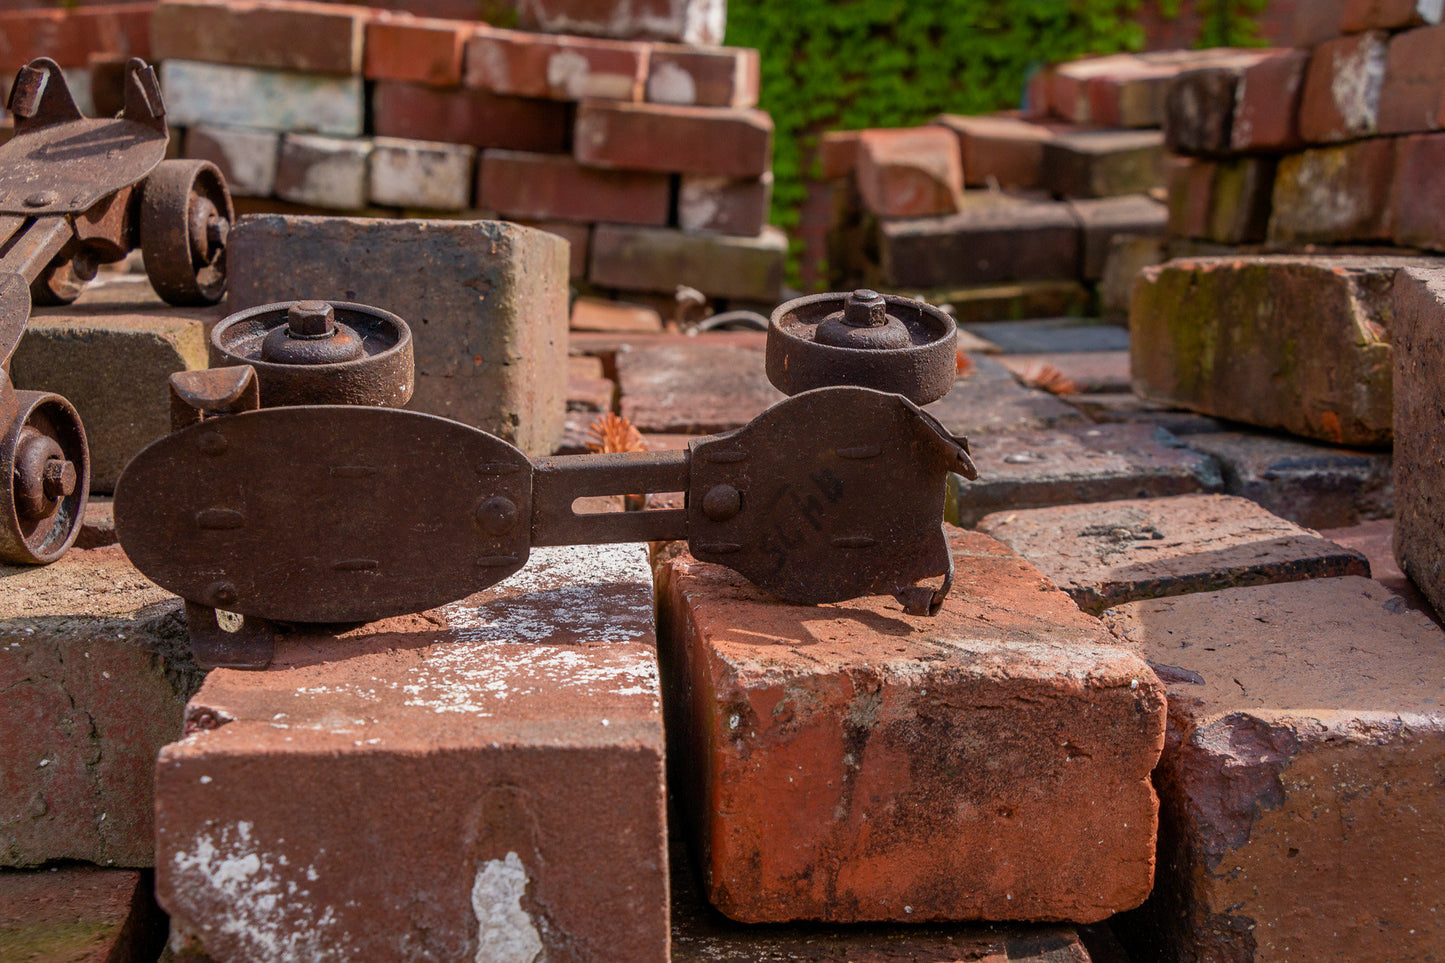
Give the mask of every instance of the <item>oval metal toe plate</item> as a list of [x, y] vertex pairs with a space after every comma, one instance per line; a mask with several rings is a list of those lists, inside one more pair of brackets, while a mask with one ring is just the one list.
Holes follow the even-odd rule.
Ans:
[[[126, 553], [147, 578], [190, 601], [273, 620], [304, 622], [360, 622], [423, 610], [460, 598], [505, 578], [525, 565], [530, 545], [531, 465], [524, 453], [494, 436], [452, 421], [411, 411], [345, 406], [316, 406], [267, 409], [211, 419], [160, 439], [136, 456], [123, 473], [115, 493], [116, 526]], [[478, 508], [489, 498], [508, 498], [516, 507], [513, 526], [499, 533], [493, 517], [485, 530], [477, 519]]]

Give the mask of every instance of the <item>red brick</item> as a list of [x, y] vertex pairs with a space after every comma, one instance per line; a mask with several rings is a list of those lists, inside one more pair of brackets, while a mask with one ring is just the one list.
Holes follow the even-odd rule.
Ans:
[[675, 172], [741, 178], [757, 177], [770, 170], [773, 124], [767, 112], [750, 109], [721, 109], [664, 105], [587, 102], [578, 108], [573, 151], [582, 164], [600, 167]]
[[1408, 606], [1430, 617], [1440, 624], [1440, 620], [1426, 598], [1400, 568], [1395, 556], [1394, 535], [1397, 522], [1392, 518], [1367, 520], [1347, 527], [1320, 530], [1321, 537], [1365, 556], [1368, 561], [1370, 576], [1405, 601]]
[[859, 136], [856, 181], [865, 206], [880, 217], [916, 217], [955, 213], [962, 207], [963, 173], [957, 136], [944, 127], [863, 130]]
[[[1231, 149], [1232, 131], [1243, 79], [1247, 70], [1269, 60], [1292, 53], [1288, 51], [1240, 51], [1227, 56], [1220, 56], [1204, 67], [1182, 71], [1167, 86], [1164, 129], [1166, 147], [1176, 153], [1215, 156], [1229, 153]], [[1274, 98], [1282, 100], [1282, 91], [1274, 90]]]
[[1301, 136], [1309, 143], [1324, 143], [1347, 140], [1372, 134], [1377, 131], [1381, 92], [1386, 71], [1387, 36], [1378, 30], [1325, 42], [1314, 50], [1306, 76], [1300, 104], [1299, 127]]
[[1139, 658], [1108, 644], [1100, 628], [1026, 563], [987, 536], [957, 531], [950, 536], [959, 579], [938, 617], [905, 616], [893, 601], [869, 597], [822, 608], [782, 604], [723, 569], [679, 556], [661, 572], [661, 637], [669, 727], [708, 899], [728, 916], [743, 921], [1097, 920], [1141, 901], [1151, 882], [1155, 801], [1148, 777], [1163, 741], [1162, 687]]
[[1253, 243], [1265, 240], [1269, 221], [1276, 168], [1275, 159], [1264, 157], [1243, 157], [1221, 160], [1174, 158], [1169, 179], [1169, 231], [1170, 236], [1202, 239], [1227, 244]]
[[1105, 616], [1119, 640], [1137, 648], [1168, 686], [1169, 730], [1155, 781], [1160, 794], [1160, 837], [1156, 886], [1147, 906], [1115, 928], [1133, 959], [1224, 960], [1259, 963], [1268, 960], [1427, 960], [1445, 942], [1445, 920], [1439, 919], [1439, 864], [1445, 849], [1445, 796], [1439, 789], [1445, 749], [1439, 680], [1445, 673], [1445, 634], [1372, 580], [1349, 576], [1234, 589], [1126, 604]]
[[1314, 243], [1346, 243], [1354, 241], [1389, 240], [1392, 236], [1392, 184], [1396, 169], [1396, 139], [1374, 138], [1337, 146], [1317, 148], [1282, 158], [1275, 179], [1268, 235], [1271, 240]]
[[551, 33], [571, 33], [594, 36], [678, 41], [687, 44], [714, 46], [724, 42], [725, 6], [710, 0], [639, 0], [623, 5], [613, 0], [515, 0], [520, 28]]
[[568, 156], [491, 149], [483, 153], [477, 181], [478, 205], [511, 219], [520, 217], [536, 220], [596, 221], [657, 226], [667, 225], [670, 206], [670, 179], [667, 175], [630, 171], [607, 171], [584, 167]]
[[0, 601], [0, 729], [0, 866], [33, 867], [64, 859], [127, 867], [145, 867], [153, 864], [154, 765], [159, 748], [180, 734], [182, 708], [201, 676], [186, 652], [180, 603], [136, 572], [118, 547], [70, 550], [61, 561], [45, 567], [0, 567], [6, 587]]
[[831, 131], [823, 133], [819, 140], [818, 155], [821, 176], [827, 180], [837, 179], [851, 176], [857, 165], [858, 142], [861, 131]]
[[1302, 142], [1298, 127], [1298, 114], [1306, 70], [1310, 59], [1308, 52], [1299, 50], [1281, 52], [1246, 68], [1240, 77], [1236, 97], [1236, 107], [1230, 137], [1230, 147], [1234, 152], [1285, 151], [1297, 149]]
[[684, 175], [680, 179], [677, 206], [678, 225], [681, 230], [692, 233], [711, 233], [750, 237], [759, 235], [767, 223], [772, 191], [772, 174], [757, 179], [741, 180]]
[[639, 43], [564, 36], [551, 36], [479, 26], [466, 42], [464, 85], [500, 94], [570, 100], [593, 98], [629, 101], [640, 100], [647, 62], [647, 46]]
[[1167, 86], [1179, 70], [1178, 66], [1165, 63], [1149, 63], [1141, 58], [1138, 62], [1124, 64], [1117, 71], [1088, 79], [1084, 85], [1090, 123], [1107, 127], [1144, 128], [1162, 126], [1164, 118], [1164, 108]]
[[151, 57], [149, 35], [154, 2], [140, 2], [95, 6], [72, 10], [20, 10], [0, 11], [0, 71], [11, 74], [36, 57], [50, 57], [65, 67], [85, 67], [93, 54]]
[[360, 74], [365, 25], [371, 13], [366, 7], [298, 0], [165, 0], [157, 6], [152, 26], [152, 44], [157, 59], [179, 59], [321, 73]]
[[958, 138], [965, 184], [970, 187], [996, 185], [1001, 187], [1028, 188], [1039, 186], [1044, 144], [1054, 137], [1054, 126], [1006, 115], [965, 116], [944, 114], [935, 119], [934, 123], [953, 131]]
[[140, 57], [144, 59], [159, 59], [152, 51], [152, 22], [155, 3], [135, 3], [110, 5], [102, 4], [69, 11], [69, 15], [89, 56], [102, 55], [113, 57]]
[[1392, 30], [1440, 23], [1443, 14], [1439, 0], [1346, 0], [1341, 17], [1341, 29], [1348, 33], [1376, 29]]
[[570, 325], [572, 331], [623, 333], [661, 333], [662, 321], [657, 311], [646, 306], [601, 300], [596, 298], [578, 297], [573, 304]]
[[442, 90], [409, 83], [380, 81], [375, 84], [372, 111], [374, 130], [377, 135], [520, 150], [558, 152], [565, 149], [568, 132], [568, 112], [566, 103], [546, 100], [501, 96], [478, 90]]
[[442, 87], [457, 86], [461, 83], [464, 45], [473, 27], [468, 23], [452, 20], [416, 18], [403, 14], [378, 13], [366, 26], [364, 72], [367, 79], [420, 82]]
[[1016, 511], [1009, 508], [980, 520], [978, 530], [999, 539], [1030, 561], [1090, 614], [1127, 602], [1233, 587], [1352, 575], [1368, 577], [1371, 568], [1362, 554], [1335, 544], [1313, 532], [1273, 515], [1248, 499], [1222, 495], [1181, 495], [1164, 498], [1139, 499]]
[[1013, 354], [1009, 353], [999, 355], [996, 360], [1026, 384], [1037, 377], [1040, 369], [1047, 367], [1055, 370], [1075, 386], [1077, 390], [1073, 395], [1126, 391], [1131, 390], [1128, 350], [1110, 351], [1068, 351]]
[[650, 51], [644, 99], [654, 103], [741, 108], [754, 107], [758, 101], [760, 82], [760, 56], [758, 50], [746, 48], [700, 48], [666, 44], [653, 44]]
[[969, 204], [962, 212], [944, 217], [893, 221], [882, 224], [878, 238], [883, 274], [889, 284], [923, 288], [1022, 280], [1073, 279], [1079, 275], [1080, 229], [1069, 207], [1063, 202], [994, 201], [991, 197], [987, 203]]
[[0, 873], [0, 942], [13, 958], [48, 963], [138, 963], [157, 959], [166, 944], [166, 920], [154, 903], [148, 874], [137, 871], [105, 870], [92, 867], [68, 866], [22, 873]]
[[1424, 248], [1435, 251], [1445, 251], [1445, 187], [1440, 176], [1445, 169], [1445, 133], [1401, 138], [1398, 143], [1393, 195], [1393, 239], [1399, 244]]
[[1132, 53], [1079, 59], [1053, 67], [1047, 85], [1050, 113], [1054, 116], [1080, 125], [1092, 122], [1091, 106], [1087, 85], [1092, 80], [1136, 67], [1139, 63]]
[[1291, 33], [1292, 44], [1297, 48], [1309, 49], [1340, 36], [1344, 9], [1351, 0], [1307, 0], [1296, 4]]
[[1389, 43], [1384, 83], [1380, 94], [1379, 129], [1381, 133], [1391, 134], [1430, 131], [1445, 127], [1445, 25], [1408, 31], [1392, 37]]
[[301, 960], [342, 952], [374, 961], [410, 955], [449, 960], [560, 959], [581, 951], [599, 960], [668, 960], [666, 808], [651, 574], [639, 545], [535, 550], [527, 568], [498, 586], [422, 615], [403, 616], [334, 635], [314, 626], [285, 633], [268, 671], [213, 670], [187, 708], [190, 735], [164, 748], [157, 765], [157, 893], [179, 938], [218, 960]]

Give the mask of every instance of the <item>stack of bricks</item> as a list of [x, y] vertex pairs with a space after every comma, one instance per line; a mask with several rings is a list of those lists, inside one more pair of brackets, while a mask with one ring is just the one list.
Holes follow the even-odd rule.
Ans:
[[1376, 245], [1436, 252], [1445, 251], [1445, 197], [1438, 174], [1445, 157], [1445, 47], [1440, 3], [1345, 0], [1299, 5], [1295, 21], [1295, 46], [1184, 73], [1171, 83], [1167, 93], [1165, 133], [1168, 149], [1178, 156], [1170, 170], [1170, 235], [1224, 245], [1268, 244], [1273, 250], [1298, 249], [1305, 245]]
[[[765, 222], [770, 199], [772, 122], [758, 109], [758, 55], [752, 50], [654, 40], [545, 34], [338, 4], [253, 0], [162, 0], [154, 11], [151, 52], [161, 63], [163, 92], [184, 156], [214, 161], [223, 169], [242, 212], [335, 213], [370, 216], [492, 217], [544, 228], [567, 238], [572, 246], [571, 274], [602, 290], [670, 293], [685, 283], [716, 299], [772, 303], [780, 291], [785, 240]], [[640, 12], [628, 22], [680, 40], [703, 38], [715, 44], [721, 30], [662, 24]], [[568, 29], [585, 30], [588, 23], [572, 18]], [[672, 3], [686, 12], [702, 3]]]
[[1107, 289], [1109, 277], [1129, 277], [1139, 264], [1126, 262], [1135, 249], [1114, 242], [1121, 237], [1161, 238], [1166, 226], [1164, 94], [1171, 80], [1187, 71], [1257, 59], [1260, 53], [1223, 49], [1129, 54], [1090, 58], [1048, 68], [1030, 81], [1027, 111], [978, 116], [942, 115], [929, 125], [918, 129], [850, 131], [825, 135], [821, 147], [822, 172], [835, 186], [836, 211], [829, 253], [834, 287], [863, 283], [919, 293], [936, 302], [994, 302], [994, 312], [1026, 317], [1077, 312], [1089, 306], [1095, 285]]
[[[8, 93], [8, 82], [20, 68], [36, 57], [50, 57], [62, 67], [80, 109], [88, 115], [118, 111], [121, 105], [107, 98], [104, 91], [117, 89], [118, 69], [129, 56], [150, 57], [150, 24], [155, 0], [80, 6], [73, 9], [0, 9], [0, 76]], [[0, 106], [0, 143], [7, 139], [12, 121]], [[92, 86], [103, 92], [97, 97], [92, 95]]]

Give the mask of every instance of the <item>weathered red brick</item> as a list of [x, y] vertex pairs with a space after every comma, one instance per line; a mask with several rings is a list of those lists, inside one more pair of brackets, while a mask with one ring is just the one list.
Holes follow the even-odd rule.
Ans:
[[1418, 587], [1402, 572], [1395, 556], [1394, 537], [1396, 522], [1393, 517], [1361, 521], [1348, 527], [1322, 529], [1318, 532], [1321, 536], [1343, 547], [1364, 555], [1368, 561], [1371, 577], [1400, 598], [1411, 608], [1421, 612], [1441, 624], [1440, 618]]
[[1348, 140], [1377, 132], [1381, 91], [1385, 77], [1387, 53], [1387, 36], [1379, 30], [1326, 41], [1314, 50], [1306, 75], [1300, 103], [1299, 128], [1302, 138], [1309, 143], [1324, 143]]
[[281, 135], [276, 131], [241, 128], [193, 126], [185, 131], [183, 157], [209, 161], [220, 169], [232, 195], [266, 197], [274, 190]]
[[1439, 680], [1445, 673], [1445, 633], [1372, 580], [1349, 576], [1234, 589], [1127, 604], [1104, 616], [1118, 639], [1137, 648], [1168, 687], [1168, 733], [1155, 781], [1160, 793], [1160, 839], [1155, 890], [1143, 910], [1115, 926], [1133, 959], [1224, 960], [1258, 963], [1273, 959], [1425, 960], [1438, 953], [1445, 931], [1439, 912], [1438, 862], [1445, 851], [1445, 798], [1439, 790], [1445, 747]]
[[596, 36], [677, 41], [686, 44], [715, 46], [723, 42], [726, 18], [724, 5], [708, 0], [639, 0], [622, 6], [612, 0], [514, 0], [520, 25], [523, 29], [554, 33], [573, 33]]
[[1445, 360], [1445, 271], [1437, 264], [1425, 269], [1406, 267], [1397, 278], [1394, 308], [1394, 422], [1395, 426], [1394, 469], [1396, 512], [1395, 552], [1401, 566], [1440, 613], [1445, 611], [1445, 467], [1440, 458], [1442, 436], [1439, 413], [1445, 404], [1439, 372]]
[[1347, 32], [1356, 32], [1375, 29], [1392, 30], [1441, 23], [1442, 9], [1437, 0], [1346, 0], [1341, 17], [1341, 29]]
[[1437, 130], [1445, 126], [1445, 52], [1445, 25], [1412, 30], [1395, 36], [1389, 42], [1384, 82], [1381, 90], [1378, 127], [1381, 133], [1392, 134]]
[[1291, 36], [1295, 48], [1310, 49], [1339, 36], [1342, 31], [1341, 25], [1344, 8], [1351, 0], [1309, 0], [1295, 5]]
[[1312, 243], [1346, 243], [1354, 241], [1389, 240], [1393, 234], [1392, 186], [1396, 170], [1396, 138], [1373, 138], [1351, 143], [1313, 149], [1281, 158], [1275, 176], [1268, 233], [1270, 240]]
[[136, 963], [157, 959], [166, 944], [166, 921], [152, 899], [149, 875], [138, 871], [109, 870], [80, 866], [67, 866], [22, 873], [0, 872], [0, 938], [8, 955], [22, 960], [97, 963]]
[[[1051, 318], [1076, 316], [1087, 311], [1091, 298], [1089, 290], [1078, 280], [1046, 280], [930, 289], [909, 292], [909, 296], [937, 305], [949, 304], [959, 325], [1016, 320], [1026, 318]], [[982, 344], [969, 344], [968, 332], [960, 331], [960, 349], [967, 351], [997, 352], [997, 348]]]
[[372, 13], [366, 7], [298, 0], [164, 0], [156, 6], [151, 32], [154, 55], [159, 59], [177, 59], [322, 73], [351, 74], [361, 73], [365, 25]]
[[413, 17], [405, 14], [378, 13], [366, 24], [364, 74], [368, 79], [419, 82], [441, 87], [456, 87], [461, 81], [465, 41], [473, 26], [463, 21]]
[[1041, 180], [1044, 187], [1058, 195], [1077, 198], [1098, 197], [1147, 192], [1163, 184], [1163, 133], [1156, 130], [1087, 130], [1073, 133], [1061, 133], [1045, 144]]
[[642, 305], [629, 304], [579, 296], [573, 303], [570, 326], [573, 331], [624, 333], [653, 332], [659, 334], [662, 330], [662, 321], [657, 311]]
[[59, 562], [43, 567], [0, 567], [7, 590], [0, 594], [0, 686], [6, 694], [0, 709], [0, 801], [0, 865], [31, 868], [62, 859], [143, 868], [153, 863], [154, 769], [158, 749], [180, 734], [184, 702], [201, 678], [189, 655], [180, 603], [137, 573], [117, 546], [90, 550], [72, 549]]
[[787, 240], [780, 230], [769, 226], [757, 237], [687, 234], [677, 230], [600, 224], [593, 231], [589, 279], [595, 285], [608, 288], [673, 293], [680, 283], [697, 289], [707, 296], [775, 303], [781, 291]]
[[377, 135], [519, 150], [561, 152], [567, 144], [569, 116], [566, 103], [541, 99], [501, 96], [478, 90], [443, 90], [410, 83], [379, 81], [374, 86], [372, 109], [374, 131]]
[[217, 960], [276, 961], [314, 958], [341, 951], [365, 960], [411, 954], [447, 960], [557, 958], [578, 952], [598, 959], [667, 961], [669, 939], [663, 734], [656, 663], [651, 572], [641, 546], [536, 549], [526, 569], [492, 589], [421, 615], [396, 617], [335, 636], [315, 626], [286, 633], [267, 672], [213, 670], [187, 709], [190, 735], [164, 748], [157, 765], [157, 892], [178, 937]]
[[666, 226], [670, 211], [670, 180], [665, 174], [631, 171], [605, 171], [581, 166], [569, 156], [501, 150], [484, 151], [477, 178], [478, 205], [510, 218], [550, 219], [584, 222], [602, 221], [615, 223]]
[[661, 571], [661, 645], [673, 759], [678, 761], [678, 788], [690, 815], [706, 894], [728, 916], [746, 922], [789, 920], [1096, 920], [1141, 901], [1150, 886], [1155, 804], [1148, 777], [1163, 739], [1162, 687], [1138, 658], [1106, 644], [1100, 628], [1026, 563], [987, 536], [957, 531], [950, 536], [958, 578], [941, 612], [931, 620], [905, 615], [891, 599], [868, 598], [822, 607], [783, 604], [719, 567], [676, 557]]
[[616, 365], [622, 400], [620, 413], [642, 432], [705, 434], [740, 427], [785, 396], [767, 380], [762, 349], [724, 344], [696, 343], [696, 339], [678, 336], [673, 343], [663, 346], [637, 348], [617, 355]]
[[647, 64], [647, 46], [641, 43], [566, 36], [555, 36], [478, 26], [466, 42], [464, 85], [500, 94], [568, 100], [595, 98], [628, 101], [641, 100]]
[[1064, 202], [1029, 202], [989, 197], [975, 204], [970, 196], [962, 212], [944, 217], [908, 219], [882, 223], [878, 237], [883, 275], [890, 285], [922, 288], [1021, 280], [1078, 278], [1080, 230], [1071, 210]]
[[1445, 133], [1401, 138], [1398, 143], [1392, 206], [1393, 237], [1396, 243], [1445, 252], [1445, 186], [1440, 178], [1445, 167]]
[[861, 131], [830, 131], [824, 133], [819, 140], [819, 164], [821, 176], [827, 180], [849, 177], [856, 168], [857, 160], [858, 141]]
[[443, 210], [458, 211], [470, 208], [477, 156], [475, 148], [456, 144], [377, 137], [372, 140], [367, 177], [367, 195], [371, 203], [396, 206], [409, 210]]
[[645, 99], [650, 102], [667, 104], [743, 108], [757, 106], [760, 86], [760, 55], [756, 49], [731, 47], [705, 48], [666, 44], [653, 44], [650, 50], [645, 87]]
[[1234, 152], [1285, 151], [1297, 149], [1302, 142], [1299, 132], [1299, 108], [1305, 76], [1310, 59], [1308, 51], [1291, 50], [1279, 52], [1245, 68], [1239, 79], [1236, 95], [1236, 106], [1230, 136], [1230, 147]]
[[1106, 127], [1144, 128], [1162, 126], [1164, 119], [1164, 105], [1167, 85], [1179, 70], [1177, 65], [1165, 63], [1151, 63], [1141, 57], [1137, 61], [1123, 63], [1120, 68], [1104, 75], [1089, 78], [1084, 85], [1090, 123]]
[[1369, 577], [1370, 567], [1364, 556], [1274, 515], [1248, 499], [1223, 495], [1181, 495], [1172, 497], [1128, 500], [1017, 511], [1008, 508], [979, 521], [977, 529], [999, 539], [1030, 561], [1088, 612], [1095, 613], [1127, 602], [1242, 586], [1351, 575]]
[[36, 57], [50, 57], [64, 67], [85, 67], [91, 54], [150, 57], [150, 24], [155, 5], [152, 1], [114, 4], [103, 4], [71, 10], [0, 10], [0, 72], [12, 73]]
[[1116, 197], [1072, 201], [1068, 203], [1081, 228], [1082, 277], [1087, 280], [1096, 280], [1102, 277], [1110, 245], [1114, 237], [1121, 234], [1163, 236], [1169, 213], [1165, 205], [1147, 195], [1125, 195]]
[[661, 171], [740, 178], [759, 177], [770, 169], [773, 125], [769, 114], [755, 109], [721, 109], [651, 104], [630, 104], [594, 101], [578, 107], [573, 152], [580, 163], [599, 167]]
[[943, 114], [934, 120], [933, 124], [952, 130], [958, 137], [965, 184], [970, 187], [994, 184], [1003, 187], [1027, 188], [1039, 186], [1044, 144], [1053, 138], [1056, 127], [1009, 115], [992, 115], [970, 116]]
[[963, 173], [957, 136], [945, 127], [864, 130], [859, 134], [855, 177], [863, 202], [870, 211], [882, 217], [915, 217], [954, 213], [962, 207]]
[[372, 145], [370, 141], [336, 138], [305, 134], [288, 134], [283, 137], [277, 167], [275, 194], [282, 199], [323, 209], [358, 211], [367, 206], [368, 166]]
[[313, 133], [348, 138], [360, 137], [366, 125], [366, 85], [360, 75], [325, 74], [173, 59], [162, 64], [161, 78], [168, 123], [175, 126], [227, 126]]
[[1216, 156], [1227, 154], [1231, 150], [1233, 126], [1241, 83], [1245, 70], [1276, 53], [1268, 51], [1238, 54], [1205, 67], [1183, 71], [1169, 82], [1166, 93], [1164, 129], [1166, 147], [1174, 153]]
[[1242, 244], [1263, 241], [1267, 235], [1276, 173], [1276, 161], [1270, 157], [1242, 157], [1220, 160], [1181, 157], [1172, 160], [1169, 181], [1168, 230], [1171, 236], [1209, 240], [1224, 244]]
[[772, 193], [772, 174], [766, 174], [761, 179], [741, 180], [685, 175], [680, 178], [677, 201], [678, 227], [685, 232], [721, 234], [752, 237], [759, 235], [767, 223]]
[[1399, 263], [1387, 258], [1260, 257], [1179, 259], [1142, 272], [1134, 293], [1130, 321], [1135, 391], [1146, 398], [1177, 404], [1207, 414], [1342, 444], [1383, 445], [1390, 441], [1390, 288]]
[[1054, 116], [1079, 124], [1093, 123], [1092, 104], [1088, 89], [1090, 82], [1138, 69], [1141, 63], [1133, 54], [1115, 54], [1104, 56], [1079, 59], [1053, 67], [1045, 83], [1050, 113]]

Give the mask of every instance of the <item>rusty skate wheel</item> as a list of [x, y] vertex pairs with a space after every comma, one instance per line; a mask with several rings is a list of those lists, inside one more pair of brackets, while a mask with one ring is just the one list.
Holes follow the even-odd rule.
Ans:
[[73, 543], [81, 526], [90, 484], [88, 452], [83, 425], [74, 407], [60, 395], [30, 391], [15, 391], [18, 411], [0, 442], [0, 467], [10, 484], [0, 485], [0, 559], [10, 563], [45, 564], [58, 560]]
[[95, 264], [83, 255], [75, 257], [62, 257], [50, 263], [31, 285], [32, 303], [37, 306], [64, 306], [74, 302], [97, 273]]
[[788, 395], [827, 386], [856, 386], [899, 394], [922, 406], [943, 397], [952, 386], [956, 372], [956, 327], [953, 319], [939, 309], [913, 299], [862, 290], [846, 293], [829, 293], [803, 297], [781, 304], [772, 314], [767, 337], [766, 374], [774, 386]]
[[170, 160], [159, 163], [143, 183], [140, 210], [140, 243], [147, 274], [157, 293], [168, 303], [179, 306], [199, 306], [217, 303], [226, 291], [226, 242], [235, 216], [231, 198], [219, 169], [208, 161]]

